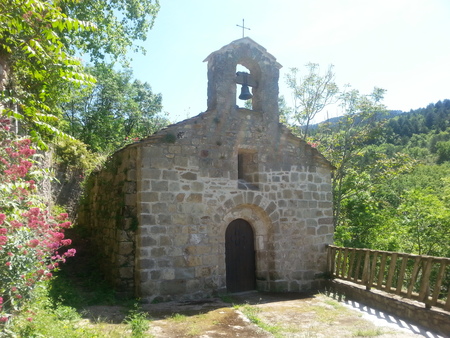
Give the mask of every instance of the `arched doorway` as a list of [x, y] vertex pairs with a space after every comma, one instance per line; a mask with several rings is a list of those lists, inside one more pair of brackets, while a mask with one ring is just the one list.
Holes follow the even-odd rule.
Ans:
[[227, 292], [241, 292], [255, 289], [255, 282], [256, 278], [254, 240], [254, 234], [251, 225], [246, 221], [242, 219], [236, 219], [229, 224], [226, 230], [225, 237], [226, 274]]

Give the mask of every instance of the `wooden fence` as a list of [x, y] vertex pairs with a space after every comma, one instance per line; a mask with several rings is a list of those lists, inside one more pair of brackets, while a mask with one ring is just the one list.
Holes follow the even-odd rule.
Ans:
[[328, 270], [332, 277], [350, 281], [358, 284], [365, 285], [367, 290], [373, 288], [422, 302], [428, 308], [435, 306], [450, 312], [450, 258], [444, 258], [374, 250], [340, 247], [329, 245], [328, 250]]

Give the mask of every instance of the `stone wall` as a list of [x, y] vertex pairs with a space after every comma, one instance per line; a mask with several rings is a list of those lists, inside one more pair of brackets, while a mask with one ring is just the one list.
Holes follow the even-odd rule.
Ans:
[[[141, 297], [152, 299], [156, 297], [163, 300], [184, 297], [202, 297], [225, 290], [225, 230], [230, 222], [238, 218], [246, 219], [254, 228], [258, 288], [267, 291], [300, 291], [316, 287], [317, 275], [325, 270], [326, 254], [325, 245], [332, 243], [332, 205], [330, 165], [319, 159], [317, 151], [293, 136], [281, 126], [277, 135], [268, 137], [261, 113], [241, 109], [237, 109], [224, 116], [219, 112], [205, 113], [196, 118], [174, 125], [138, 146], [138, 162], [143, 163], [138, 175], [138, 194], [139, 216], [137, 283]], [[255, 189], [245, 190], [238, 183], [238, 156], [240, 151], [257, 153], [258, 180]]]
[[109, 159], [104, 169], [100, 172], [95, 173], [88, 179], [86, 187], [87, 192], [80, 205], [77, 224], [87, 230], [93, 256], [98, 261], [97, 265], [105, 277], [119, 293], [129, 296], [134, 295], [135, 284], [134, 279], [134, 261], [136, 246], [135, 234], [138, 226], [137, 221], [136, 192], [136, 149], [127, 148]]

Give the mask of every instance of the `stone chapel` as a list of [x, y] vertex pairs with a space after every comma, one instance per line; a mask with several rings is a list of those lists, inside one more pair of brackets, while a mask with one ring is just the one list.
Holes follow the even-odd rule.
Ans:
[[[260, 45], [247, 37], [234, 41], [206, 57], [208, 71], [207, 110], [197, 116], [169, 126], [149, 137], [129, 145], [113, 154], [105, 167], [89, 179], [85, 199], [80, 207], [78, 224], [87, 229], [94, 248], [99, 254], [98, 265], [118, 292], [138, 297], [149, 302], [201, 298], [223, 293], [252, 290], [290, 292], [305, 291], [317, 287], [326, 268], [326, 245], [333, 242], [331, 165], [319, 152], [279, 123], [278, 102], [278, 86], [280, 63]], [[242, 85], [251, 101], [251, 109], [237, 107], [236, 97]], [[245, 67], [249, 73], [236, 71], [238, 65]]]

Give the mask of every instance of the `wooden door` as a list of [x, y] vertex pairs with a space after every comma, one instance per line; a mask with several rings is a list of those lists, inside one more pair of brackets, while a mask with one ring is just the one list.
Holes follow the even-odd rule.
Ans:
[[226, 274], [227, 292], [241, 292], [255, 289], [255, 262], [254, 239], [253, 229], [249, 223], [242, 219], [238, 219], [231, 222], [226, 229], [225, 240], [226, 268]]

